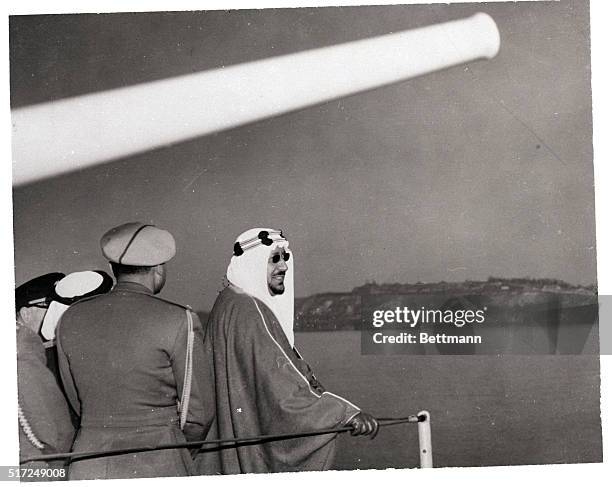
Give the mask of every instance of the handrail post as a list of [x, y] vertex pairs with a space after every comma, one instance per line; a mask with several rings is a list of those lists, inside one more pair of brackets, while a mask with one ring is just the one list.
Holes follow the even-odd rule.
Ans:
[[422, 411], [418, 413], [419, 420], [418, 425], [419, 452], [420, 454], [420, 468], [433, 468], [432, 451], [431, 434], [430, 419], [430, 415], [428, 411]]

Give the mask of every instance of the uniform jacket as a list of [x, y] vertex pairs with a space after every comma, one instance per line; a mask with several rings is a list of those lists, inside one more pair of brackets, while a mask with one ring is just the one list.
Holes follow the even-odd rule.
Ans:
[[[60, 373], [57, 356], [57, 348], [54, 340], [50, 346], [48, 343], [44, 343], [47, 367], [53, 375], [59, 388], [68, 404], [68, 399], [64, 390], [63, 384]], [[72, 407], [68, 407], [71, 421], [74, 430], [78, 428], [79, 420]]]
[[[80, 427], [72, 451], [101, 450], [145, 446], [204, 439], [212, 421], [211, 384], [210, 368], [204, 361], [202, 325], [196, 315], [192, 313], [195, 335], [193, 354], [193, 375], [187, 422], [181, 432], [177, 404], [182, 393], [187, 345], [187, 317], [185, 308], [156, 297], [145, 287], [135, 283], [121, 282], [110, 293], [78, 302], [66, 311], [57, 328], [58, 361], [65, 390], [73, 407], [80, 417]], [[189, 451], [176, 449], [122, 455], [71, 462], [69, 479], [180, 476], [192, 474], [192, 460]]]
[[[20, 461], [43, 454], [66, 452], [70, 449], [74, 435], [74, 429], [70, 420], [69, 407], [52, 373], [47, 366], [44, 347], [40, 337], [24, 325], [17, 325], [17, 358], [18, 392], [19, 406], [26, 422], [35, 438], [43, 445], [42, 450], [29, 439], [24, 430], [23, 423], [19, 426]], [[32, 462], [23, 467], [60, 467], [61, 462], [50, 465], [40, 462]]]
[[[343, 426], [360, 410], [348, 401], [325, 390], [314, 377], [308, 366], [291, 346], [273, 312], [262, 302], [230, 286], [220, 293], [209, 316], [204, 349], [214, 362], [216, 394], [216, 417], [208, 438], [227, 438], [292, 433]], [[226, 474], [318, 470], [329, 468], [333, 460], [336, 434], [324, 435], [261, 443], [235, 448], [204, 448], [197, 459], [198, 471], [202, 474], [222, 473]]]

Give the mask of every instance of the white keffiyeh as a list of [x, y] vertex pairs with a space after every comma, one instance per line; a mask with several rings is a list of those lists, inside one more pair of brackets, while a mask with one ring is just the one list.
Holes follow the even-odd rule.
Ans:
[[80, 297], [101, 289], [104, 283], [104, 278], [102, 273], [94, 271], [84, 271], [80, 272], [74, 272], [66, 276], [55, 284], [55, 289], [56, 299], [51, 302], [44, 318], [41, 329], [41, 333], [46, 340], [53, 340], [55, 337], [55, 330], [60, 319], [69, 306], [68, 304], [62, 303], [56, 300], [62, 298], [71, 301], [76, 301]]
[[[283, 294], [270, 295], [267, 279], [267, 267], [270, 253], [278, 247], [288, 249], [289, 244], [287, 240], [281, 236], [279, 231], [265, 228], [255, 228], [241, 234], [236, 241], [240, 243], [249, 242], [242, 245], [244, 252], [239, 256], [233, 255], [227, 270], [227, 278], [230, 283], [241, 289], [246, 293], [260, 300], [270, 308], [279, 322], [291, 346], [294, 346], [294, 290], [293, 267], [293, 251], [290, 259], [286, 264], [288, 268], [285, 275]], [[273, 242], [271, 245], [263, 245], [257, 235], [263, 231], [268, 231]]]

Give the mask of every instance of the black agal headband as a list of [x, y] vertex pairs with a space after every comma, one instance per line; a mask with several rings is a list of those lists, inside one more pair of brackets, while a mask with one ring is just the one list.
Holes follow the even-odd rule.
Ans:
[[283, 241], [287, 241], [283, 235], [281, 230], [264, 231], [259, 232], [258, 236], [239, 242], [235, 242], [233, 256], [241, 256], [245, 251], [261, 245], [271, 246], [274, 242]]

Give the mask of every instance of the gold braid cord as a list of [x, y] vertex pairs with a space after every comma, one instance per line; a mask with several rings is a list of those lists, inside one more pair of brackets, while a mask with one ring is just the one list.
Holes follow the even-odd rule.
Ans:
[[183, 428], [187, 420], [188, 409], [191, 390], [192, 380], [193, 356], [194, 336], [193, 321], [190, 310], [186, 309], [188, 330], [187, 337], [187, 346], [185, 366], [185, 373], [183, 385], [182, 397], [179, 405], [180, 419], [180, 427]]
[[18, 417], [19, 423], [23, 431], [30, 442], [39, 450], [43, 450], [45, 446], [36, 436], [33, 431], [19, 403], [18, 404]]

